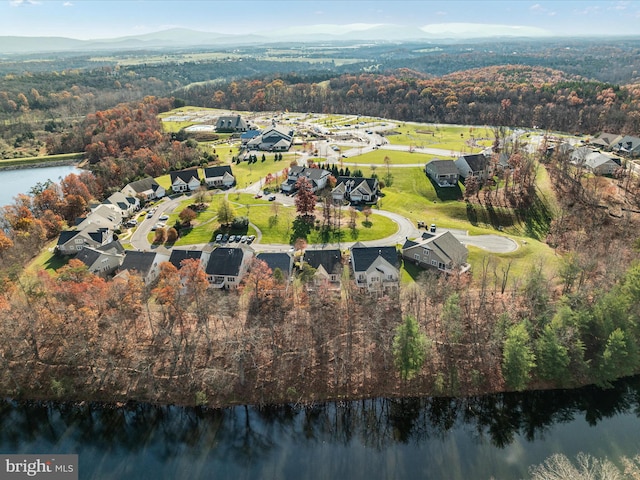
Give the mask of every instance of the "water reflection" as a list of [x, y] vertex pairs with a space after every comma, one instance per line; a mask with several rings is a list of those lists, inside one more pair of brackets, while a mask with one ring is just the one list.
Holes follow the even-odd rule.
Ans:
[[317, 478], [381, 478], [419, 475], [426, 478], [520, 478], [526, 474], [526, 467], [559, 450], [574, 456], [573, 448], [590, 449], [597, 455], [632, 455], [640, 452], [640, 376], [620, 382], [611, 389], [584, 388], [580, 390], [507, 394], [458, 399], [436, 398], [377, 399], [316, 405], [306, 408], [287, 406], [257, 408], [247, 406], [216, 410], [133, 404], [118, 408], [95, 404], [65, 404], [0, 401], [0, 451], [31, 453], [80, 453], [81, 478]]

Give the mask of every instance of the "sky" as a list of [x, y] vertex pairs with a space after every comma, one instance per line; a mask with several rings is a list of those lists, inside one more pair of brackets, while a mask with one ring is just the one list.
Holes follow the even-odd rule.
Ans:
[[274, 30], [343, 32], [348, 30], [365, 28], [369, 25], [390, 24], [423, 29], [428, 32], [461, 31], [472, 29], [468, 24], [480, 24], [499, 33], [513, 31], [529, 32], [533, 35], [640, 35], [640, 0], [615, 1], [475, 0], [420, 0], [416, 1], [398, 0], [264, 0], [258, 1], [192, 0], [0, 0], [0, 35], [37, 36], [60, 36], [81, 39], [110, 38], [149, 33], [178, 27], [210, 32], [233, 34], [264, 34]]

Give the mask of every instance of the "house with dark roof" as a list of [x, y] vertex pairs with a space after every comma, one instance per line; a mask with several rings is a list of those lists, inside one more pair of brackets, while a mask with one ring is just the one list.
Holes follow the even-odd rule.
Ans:
[[125, 195], [139, 198], [141, 197], [147, 200], [151, 200], [164, 197], [166, 193], [165, 189], [161, 186], [152, 177], [148, 177], [128, 184], [120, 191]]
[[463, 155], [458, 157], [454, 162], [460, 177], [465, 179], [469, 176], [474, 176], [483, 180], [487, 178], [489, 171], [489, 163], [487, 157], [483, 154], [474, 154], [470, 155]]
[[588, 154], [584, 164], [584, 168], [597, 175], [613, 175], [617, 169], [621, 167], [621, 160], [601, 153], [601, 152], [594, 151]]
[[388, 289], [398, 288], [400, 279], [400, 258], [395, 246], [375, 247], [367, 247], [358, 243], [353, 246], [350, 251], [351, 255], [350, 262], [353, 271], [355, 282], [358, 287], [367, 289], [371, 291], [380, 291]]
[[245, 120], [239, 115], [231, 115], [227, 116], [220, 116], [217, 120], [215, 128], [217, 132], [224, 133], [231, 133], [244, 132], [248, 130], [248, 126]]
[[205, 270], [210, 285], [215, 288], [224, 289], [238, 288], [244, 276], [247, 272], [253, 255], [253, 250], [248, 247], [218, 247], [211, 252]]
[[249, 150], [254, 149], [265, 151], [288, 151], [293, 143], [294, 130], [290, 129], [286, 129], [276, 126], [272, 126], [260, 132], [261, 133], [248, 141], [246, 145]]
[[106, 277], [115, 271], [121, 265], [124, 260], [125, 255], [125, 251], [119, 241], [113, 241], [105, 245], [98, 247], [85, 247], [77, 254], [75, 258], [83, 262], [88, 268], [90, 272], [100, 276]]
[[454, 270], [465, 271], [469, 269], [469, 265], [467, 264], [468, 252], [467, 248], [449, 231], [444, 231], [436, 234], [425, 233], [419, 238], [413, 241], [407, 239], [402, 248], [402, 256], [405, 261], [410, 261], [423, 268], [433, 268], [448, 273], [456, 271]]
[[209, 188], [231, 188], [236, 182], [230, 165], [222, 165], [220, 166], [208, 167], [204, 169], [204, 180]]
[[170, 256], [168, 261], [173, 265], [179, 270], [182, 266], [182, 262], [185, 260], [194, 259], [198, 260], [203, 263], [203, 250], [192, 250], [172, 249]]
[[429, 178], [431, 178], [439, 187], [455, 187], [458, 182], [458, 169], [454, 161], [448, 160], [441, 160], [435, 159], [426, 164], [425, 168], [425, 172]]
[[76, 227], [78, 230], [102, 228], [106, 228], [112, 231], [118, 228], [122, 224], [123, 216], [121, 211], [117, 208], [111, 205], [99, 204], [86, 217], [77, 219], [76, 222]]
[[147, 285], [153, 283], [157, 278], [159, 274], [159, 268], [160, 264], [169, 260], [169, 255], [153, 252], [147, 252], [127, 250], [122, 263], [118, 269], [118, 276], [122, 278], [133, 273], [140, 275], [143, 281]]
[[326, 186], [330, 173], [329, 171], [323, 169], [298, 166], [294, 166], [289, 169], [287, 180], [281, 184], [282, 191], [287, 193], [296, 191], [296, 183], [300, 177], [305, 177], [310, 182], [313, 192], [317, 192]]
[[256, 258], [261, 261], [265, 262], [272, 272], [275, 272], [277, 268], [281, 271], [286, 281], [290, 280], [293, 268], [293, 256], [286, 252], [264, 252], [257, 254]]
[[178, 171], [174, 171], [170, 172], [171, 186], [172, 190], [177, 193], [180, 192], [193, 191], [198, 189], [201, 183], [198, 168], [189, 169]]
[[240, 137], [242, 145], [245, 145], [250, 141], [261, 134], [260, 130], [256, 129], [250, 129], [240, 135]]
[[322, 283], [326, 281], [333, 283], [339, 283], [342, 272], [342, 256], [340, 250], [306, 250], [303, 255], [303, 262], [307, 264], [316, 270], [314, 277], [315, 283]]
[[69, 230], [61, 232], [56, 247], [56, 252], [65, 255], [74, 255], [81, 251], [84, 247], [91, 247], [96, 248], [105, 245], [113, 240], [113, 236], [111, 230], [107, 228], [95, 227], [90, 226], [82, 230]]
[[353, 204], [366, 203], [374, 203], [378, 200], [379, 190], [378, 180], [373, 178], [351, 177], [339, 176], [336, 185], [332, 191], [332, 198], [337, 202], [349, 201]]

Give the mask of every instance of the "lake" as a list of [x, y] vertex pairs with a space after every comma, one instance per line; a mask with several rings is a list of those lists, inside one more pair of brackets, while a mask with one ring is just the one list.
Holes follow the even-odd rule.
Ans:
[[0, 453], [79, 453], [80, 479], [278, 479], [285, 478], [340, 479], [414, 478], [429, 479], [516, 479], [526, 477], [528, 467], [542, 462], [553, 453], [561, 452], [572, 458], [581, 451], [616, 461], [623, 455], [632, 457], [640, 452], [640, 376], [616, 383], [615, 388], [602, 390], [592, 387], [575, 390], [493, 395], [460, 399], [425, 398], [421, 399], [384, 399], [322, 404], [304, 408], [290, 405], [260, 408], [247, 406], [213, 410], [133, 404], [117, 408], [91, 404], [25, 403], [0, 401]]
[[0, 185], [2, 185], [0, 192], [0, 206], [8, 205], [13, 202], [14, 197], [21, 193], [28, 193], [33, 186], [40, 182], [45, 182], [50, 179], [58, 184], [62, 178], [71, 173], [81, 173], [82, 170], [73, 165], [66, 165], [64, 166], [57, 166], [11, 170], [0, 170]]

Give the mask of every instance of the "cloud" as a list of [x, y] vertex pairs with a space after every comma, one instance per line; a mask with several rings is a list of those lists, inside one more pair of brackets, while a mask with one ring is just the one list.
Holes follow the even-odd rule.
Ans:
[[441, 23], [439, 24], [431, 24], [421, 27], [421, 30], [428, 34], [453, 37], [456, 38], [474, 38], [496, 36], [523, 36], [534, 37], [549, 36], [550, 32], [541, 28], [527, 26], [513, 25], [461, 23]]
[[40, 1], [34, 0], [12, 0], [8, 3], [13, 7], [40, 5], [41, 3]]
[[545, 11], [545, 9], [539, 4], [535, 4], [530, 7], [531, 12], [532, 11]]
[[630, 5], [630, 1], [618, 1], [614, 6], [607, 8], [610, 10], [615, 10], [619, 11], [626, 10], [629, 5]]
[[435, 15], [438, 16], [446, 16], [447, 14], [447, 12], [443, 11], [439, 11], [435, 12]]
[[72, 7], [73, 5], [73, 3], [69, 1], [67, 1], [63, 3], [63, 7]]
[[597, 6], [589, 6], [581, 10], [579, 10], [575, 11], [576, 14], [581, 15], [590, 15], [599, 13], [601, 7]]

